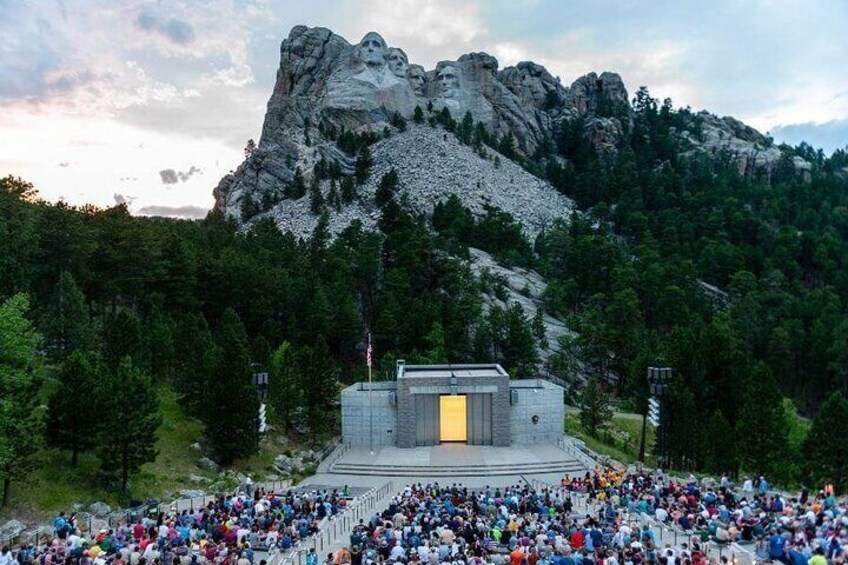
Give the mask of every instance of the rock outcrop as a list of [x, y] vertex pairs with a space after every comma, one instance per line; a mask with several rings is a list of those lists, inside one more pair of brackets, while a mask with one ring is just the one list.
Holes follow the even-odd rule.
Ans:
[[773, 144], [772, 140], [751, 127], [730, 116], [720, 117], [702, 110], [695, 117], [698, 127], [680, 132], [680, 137], [689, 148], [682, 155], [687, 157], [706, 155], [715, 160], [726, 160], [735, 165], [740, 175], [746, 176], [761, 175], [770, 181], [782, 161], [796, 174], [800, 174], [805, 180], [810, 180], [812, 164], [797, 156], [785, 156], [783, 151]]
[[[500, 264], [490, 255], [482, 250], [471, 248], [469, 266], [477, 280], [486, 275], [502, 283], [501, 294], [489, 292], [483, 294], [485, 309], [495, 305], [505, 309], [516, 303], [520, 305], [526, 317], [531, 320], [543, 306], [542, 299], [547, 283], [539, 273], [519, 267], [506, 267]], [[539, 367], [540, 373], [549, 378], [553, 377], [549, 370], [549, 360], [559, 352], [559, 338], [571, 333], [563, 320], [546, 313], [542, 316], [547, 347], [539, 347], [540, 362]]]
[[[553, 224], [554, 220], [569, 216], [573, 208], [572, 202], [543, 181], [532, 175], [513, 162], [490, 150], [484, 159], [471, 147], [461, 144], [453, 135], [429, 126], [413, 126], [404, 132], [395, 134], [372, 145], [373, 164], [367, 181], [357, 189], [357, 199], [329, 215], [329, 231], [336, 235], [356, 219], [367, 229], [374, 229], [380, 213], [374, 198], [380, 179], [393, 168], [397, 172], [399, 180], [398, 199], [412, 209], [429, 215], [436, 204], [455, 194], [465, 206], [478, 215], [484, 215], [487, 207], [494, 207], [510, 213], [522, 226], [531, 242], [539, 232]], [[281, 228], [301, 237], [310, 236], [318, 221], [318, 216], [310, 211], [309, 195], [293, 200], [284, 200], [259, 217], [272, 217]], [[322, 181], [321, 190], [326, 200], [330, 189], [330, 181]]]
[[[440, 61], [432, 71], [410, 62], [403, 50], [388, 46], [380, 34], [369, 33], [355, 46], [325, 28], [294, 27], [281, 46], [281, 60], [257, 150], [233, 173], [224, 177], [214, 192], [217, 209], [240, 218], [240, 202], [248, 193], [254, 201], [277, 202], [294, 178], [297, 168], [308, 179], [319, 161], [337, 164], [346, 174], [352, 171], [354, 158], [340, 150], [332, 139], [342, 131], [381, 134], [400, 118], [410, 123], [418, 107], [432, 117], [446, 109], [458, 123], [468, 114], [494, 138], [511, 137], [517, 153], [530, 156], [542, 143], [549, 143], [562, 119], [585, 119], [586, 135], [600, 155], [613, 155], [631, 121], [626, 89], [620, 77], [612, 73], [590, 74], [566, 88], [542, 66], [526, 61], [499, 71], [497, 59], [483, 52], [461, 55], [456, 61]], [[289, 201], [289, 211], [273, 210], [275, 217], [294, 217], [300, 207]], [[449, 167], [436, 156], [428, 167], [437, 172]], [[618, 118], [602, 114], [612, 109], [619, 113]], [[513, 182], [504, 172], [500, 181]], [[342, 213], [358, 217], [358, 212]]]
[[[529, 236], [539, 232], [553, 215], [570, 212], [570, 204], [556, 194], [551, 186], [519, 170], [501, 155], [499, 169], [492, 168], [494, 150], [474, 151], [451, 140], [439, 129], [426, 134], [423, 127], [402, 133], [416, 114], [425, 121], [442, 118], [445, 109], [458, 124], [467, 116], [493, 140], [510, 140], [516, 154], [527, 157], [549, 148], [567, 124], [569, 136], [580, 135], [603, 161], [612, 163], [635, 129], [633, 113], [622, 78], [614, 73], [590, 73], [565, 86], [540, 65], [528, 61], [500, 70], [496, 59], [487, 53], [469, 53], [450, 61], [441, 61], [431, 71], [410, 62], [402, 49], [389, 46], [380, 34], [370, 32], [354, 45], [327, 29], [295, 26], [281, 45], [280, 64], [258, 146], [236, 170], [222, 179], [214, 192], [217, 210], [242, 220], [271, 215], [282, 229], [306, 236], [316, 224], [306, 198], [286, 191], [297, 179], [309, 183], [317, 165], [330, 166], [343, 174], [353, 173], [356, 156], [345, 151], [336, 140], [351, 133], [385, 139], [372, 147], [376, 161], [371, 181], [361, 189], [358, 202], [330, 212], [332, 232], [336, 233], [356, 218], [371, 227], [376, 216], [371, 199], [376, 181], [387, 168], [397, 167], [411, 205], [427, 211], [453, 191], [459, 193], [466, 205], [479, 212], [487, 204], [500, 207], [520, 218]], [[683, 157], [703, 155], [737, 165], [741, 175], [771, 175], [786, 169], [809, 176], [810, 164], [800, 158], [786, 156], [770, 139], [738, 121], [702, 112], [693, 116], [692, 123], [676, 132]]]

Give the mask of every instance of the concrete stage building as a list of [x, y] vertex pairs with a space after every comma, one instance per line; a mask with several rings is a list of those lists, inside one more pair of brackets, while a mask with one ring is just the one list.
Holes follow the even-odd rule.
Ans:
[[502, 447], [535, 444], [554, 444], [563, 436], [564, 414], [563, 388], [543, 379], [511, 380], [507, 372], [497, 364], [440, 365], [408, 365], [398, 360], [396, 381], [373, 382], [370, 392], [368, 383], [358, 383], [345, 388], [341, 398], [343, 443], [351, 447], [388, 447], [409, 448], [447, 444]]

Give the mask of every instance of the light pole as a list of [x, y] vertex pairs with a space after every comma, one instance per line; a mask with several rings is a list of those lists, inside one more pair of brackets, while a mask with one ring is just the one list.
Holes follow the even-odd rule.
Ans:
[[652, 424], [658, 427], [660, 432], [659, 443], [659, 447], [657, 459], [657, 466], [662, 469], [667, 465], [666, 448], [667, 407], [665, 400], [672, 376], [672, 369], [669, 367], [648, 367], [647, 374], [650, 394], [648, 416]]
[[368, 374], [369, 390], [368, 394], [369, 414], [369, 432], [370, 452], [373, 456], [374, 450], [373, 421], [373, 396], [372, 373], [372, 353], [373, 355], [371, 340], [371, 335], [369, 331], [368, 336], [368, 341], [366, 358], [368, 369]]
[[258, 398], [260, 403], [258, 417], [258, 430], [260, 434], [264, 433], [267, 429], [266, 412], [265, 400], [268, 393], [268, 373], [262, 371], [260, 363], [252, 363], [252, 382], [256, 389]]

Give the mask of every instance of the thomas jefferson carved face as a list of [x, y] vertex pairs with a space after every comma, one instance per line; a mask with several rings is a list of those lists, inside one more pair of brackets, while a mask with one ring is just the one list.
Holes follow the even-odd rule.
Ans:
[[408, 65], [408, 59], [404, 51], [398, 48], [389, 48], [388, 63], [390, 69], [395, 76], [402, 78], [406, 76]]
[[410, 86], [415, 94], [419, 96], [425, 96], [425, 87], [426, 81], [424, 68], [418, 65], [412, 65], [408, 67], [407, 79]]
[[382, 68], [386, 62], [386, 43], [380, 35], [374, 32], [370, 32], [363, 37], [358, 47], [358, 52], [360, 60], [367, 66], [371, 68]]
[[452, 98], [459, 91], [459, 81], [457, 69], [454, 66], [448, 65], [439, 69], [437, 77], [441, 87], [443, 97], [448, 98]]

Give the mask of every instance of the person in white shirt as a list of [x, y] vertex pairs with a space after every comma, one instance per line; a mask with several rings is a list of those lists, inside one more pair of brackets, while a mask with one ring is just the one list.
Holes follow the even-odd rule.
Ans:
[[398, 543], [399, 544], [395, 544], [390, 553], [389, 558], [391, 560], [397, 561], [401, 559], [406, 559], [406, 553], [402, 545]]
[[0, 552], [0, 565], [11, 565], [16, 562], [13, 556], [12, 552], [9, 546], [4, 546]]
[[743, 494], [749, 500], [753, 493], [753, 482], [749, 477], [745, 477], [742, 488]]
[[660, 506], [661, 507], [657, 507], [655, 513], [656, 519], [662, 523], [665, 523], [668, 519], [668, 512], [664, 508]]
[[427, 540], [423, 540], [421, 544], [416, 549], [419, 559], [423, 563], [428, 563], [430, 555], [430, 550], [429, 545]]

